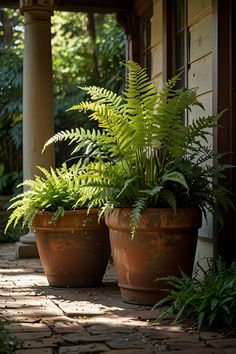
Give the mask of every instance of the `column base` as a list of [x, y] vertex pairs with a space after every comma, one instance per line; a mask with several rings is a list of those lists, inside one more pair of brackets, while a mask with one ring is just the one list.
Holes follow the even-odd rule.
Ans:
[[28, 243], [16, 242], [15, 249], [15, 254], [17, 259], [26, 258], [39, 258], [39, 256], [37, 248], [36, 243], [32, 243], [30, 244]]
[[26, 244], [36, 244], [35, 235], [32, 231], [29, 231], [28, 233], [20, 237], [20, 242]]
[[39, 256], [35, 240], [35, 235], [34, 233], [30, 231], [29, 233], [20, 237], [20, 242], [17, 242], [16, 245], [16, 257], [17, 259], [26, 258], [38, 258]]

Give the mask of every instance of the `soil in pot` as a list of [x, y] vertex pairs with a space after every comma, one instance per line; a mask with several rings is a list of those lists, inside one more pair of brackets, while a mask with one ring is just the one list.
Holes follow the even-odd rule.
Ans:
[[110, 246], [108, 230], [104, 222], [98, 223], [98, 211], [94, 209], [87, 215], [87, 210], [68, 211], [54, 224], [50, 223], [52, 213], [46, 212], [39, 212], [35, 217], [33, 221], [33, 226], [36, 236], [36, 241], [40, 257], [49, 285], [60, 287], [83, 287], [100, 286], [107, 266], [110, 255]]
[[169, 209], [146, 209], [143, 213], [134, 239], [131, 239], [130, 224], [130, 209], [115, 209], [106, 218], [106, 223], [109, 228], [111, 246], [114, 264], [123, 301], [130, 303], [145, 305], [153, 305], [167, 294], [161, 290], [167, 285], [162, 282], [156, 281], [157, 278], [171, 275], [180, 276], [180, 269], [190, 276], [192, 272], [194, 259], [196, 248], [198, 229], [201, 225], [201, 212], [197, 209], [178, 209], [176, 215]]

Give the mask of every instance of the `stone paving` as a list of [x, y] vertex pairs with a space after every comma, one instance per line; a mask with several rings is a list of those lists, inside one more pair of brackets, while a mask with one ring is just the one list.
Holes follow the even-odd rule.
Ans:
[[120, 354], [159, 354], [163, 353], [178, 354], [236, 354], [236, 337], [235, 332], [223, 331], [216, 332], [204, 331], [199, 332], [184, 324], [176, 326], [171, 325], [171, 318], [161, 323], [154, 322], [159, 313], [157, 310], [153, 311], [148, 307], [126, 304], [121, 300], [113, 269], [109, 266], [104, 278], [103, 286], [99, 288], [55, 288], [49, 287], [39, 259], [24, 259], [16, 260], [14, 253], [14, 244], [0, 244], [0, 316], [16, 321], [8, 326], [13, 334], [22, 339], [22, 344], [15, 354], [70, 354], [93, 353]]

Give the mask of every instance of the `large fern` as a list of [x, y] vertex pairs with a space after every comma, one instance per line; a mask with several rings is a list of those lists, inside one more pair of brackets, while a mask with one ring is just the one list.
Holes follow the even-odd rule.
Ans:
[[232, 167], [228, 165], [220, 165], [218, 161], [222, 155], [213, 153], [208, 141], [213, 128], [217, 126], [221, 114], [196, 119], [191, 126], [183, 126], [182, 117], [185, 112], [195, 106], [203, 107], [197, 100], [195, 89], [174, 89], [179, 76], [174, 77], [165, 84], [162, 90], [158, 90], [155, 84], [150, 81], [145, 70], [139, 65], [131, 60], [127, 62], [128, 72], [127, 85], [122, 97], [106, 89], [93, 86], [83, 88], [89, 95], [91, 99], [73, 106], [71, 109], [90, 113], [90, 118], [98, 122], [99, 130], [90, 132], [79, 129], [58, 133], [47, 142], [46, 146], [59, 140], [68, 140], [75, 145], [74, 154], [81, 150], [85, 157], [89, 156], [94, 158], [84, 167], [82, 179], [83, 183], [83, 200], [90, 200], [89, 206], [104, 205], [104, 210], [110, 210], [111, 206], [120, 207], [132, 207], [131, 224], [133, 231], [137, 225], [144, 208], [149, 207], [170, 207], [175, 211], [177, 207], [199, 207], [206, 214], [207, 210], [214, 214], [222, 222], [221, 210], [233, 205], [230, 198], [230, 193], [215, 182], [217, 178], [222, 177], [226, 168]]

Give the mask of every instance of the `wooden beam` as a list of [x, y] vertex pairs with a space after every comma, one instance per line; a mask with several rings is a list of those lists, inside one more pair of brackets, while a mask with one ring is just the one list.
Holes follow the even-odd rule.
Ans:
[[59, 0], [54, 2], [56, 3], [55, 9], [57, 10], [66, 11], [89, 12], [101, 12], [106, 13], [124, 11], [129, 10], [131, 7], [132, 1], [130, 0], [78, 0]]
[[[236, 122], [235, 118], [236, 110], [236, 71], [233, 64], [236, 58], [236, 24], [233, 18], [234, 11], [236, 6], [234, 0], [227, 0], [223, 2], [220, 0], [213, 0], [213, 22], [214, 26], [213, 37], [213, 112], [216, 113], [226, 110], [218, 123], [222, 126], [215, 130], [214, 141], [214, 150], [220, 152], [231, 152], [222, 159], [221, 163], [236, 165]], [[229, 263], [236, 258], [236, 239], [235, 235], [236, 223], [236, 211], [230, 210], [224, 213], [224, 225], [217, 234], [214, 250], [216, 255], [220, 255], [225, 261]], [[218, 181], [218, 182], [233, 193], [235, 202], [236, 186], [236, 168], [227, 169], [226, 178]]]
[[[124, 11], [130, 10], [132, 6], [132, 0], [76, 0], [55, 0], [55, 10], [62, 11], [86, 12], [93, 12], [108, 13]], [[19, 0], [2, 0], [0, 5], [3, 9], [4, 7], [9, 8], [19, 8]]]

